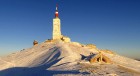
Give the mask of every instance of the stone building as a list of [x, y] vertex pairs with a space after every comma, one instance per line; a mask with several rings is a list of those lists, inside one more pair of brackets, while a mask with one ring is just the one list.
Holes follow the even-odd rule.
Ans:
[[58, 16], [58, 8], [56, 6], [55, 18], [53, 20], [53, 32], [52, 36], [53, 40], [56, 39], [61, 39], [62, 35], [61, 34], [61, 24], [60, 20]]
[[38, 43], [38, 41], [34, 40], [33, 45], [37, 45]]
[[71, 41], [69, 37], [65, 36], [63, 36], [62, 35], [61, 40], [65, 42], [70, 42]]
[[61, 34], [61, 21], [59, 17], [58, 11], [58, 7], [56, 5], [55, 18], [53, 20], [53, 29], [52, 36], [52, 40], [57, 41], [57, 40], [61, 40], [65, 42], [70, 42], [71, 41], [70, 38]]

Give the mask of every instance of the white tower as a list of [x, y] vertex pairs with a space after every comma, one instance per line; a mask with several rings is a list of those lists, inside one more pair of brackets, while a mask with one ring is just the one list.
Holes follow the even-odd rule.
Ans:
[[53, 40], [56, 39], [61, 39], [62, 35], [61, 34], [61, 24], [60, 20], [58, 16], [58, 7], [56, 5], [55, 18], [53, 20], [53, 37], [52, 35]]

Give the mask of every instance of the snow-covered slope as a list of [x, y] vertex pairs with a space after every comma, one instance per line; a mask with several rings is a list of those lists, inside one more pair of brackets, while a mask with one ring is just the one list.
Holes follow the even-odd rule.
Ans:
[[[62, 75], [80, 75], [78, 76], [84, 75], [99, 76], [100, 74], [90, 72], [95, 68], [90, 69], [83, 67], [86, 66], [91, 67], [96, 65], [94, 65], [89, 63], [89, 61], [82, 60], [86, 57], [89, 56], [91, 52], [96, 54], [98, 52], [96, 48], [90, 49], [89, 48], [78, 43], [74, 43], [72, 42], [68, 43], [60, 41], [56, 42], [46, 42], [36, 45], [31, 48], [25, 49], [15, 53], [13, 53], [9, 55], [4, 57], [0, 57], [0, 76], [43, 76]], [[134, 73], [127, 71], [123, 74], [122, 75], [128, 74], [131, 73], [131, 75], [129, 76], [138, 75], [139, 75], [140, 69], [140, 62], [135, 60], [120, 56], [116, 54], [116, 55], [109, 54], [107, 53], [103, 53], [107, 56], [116, 64], [109, 64], [113, 66], [113, 67], [117, 67], [118, 65], [121, 67], [129, 69], [133, 70], [136, 73]], [[104, 75], [108, 75], [112, 73], [108, 73]], [[109, 67], [109, 69], [112, 69], [110, 66]], [[119, 74], [118, 71], [117, 73]], [[82, 61], [82, 65], [81, 63]]]

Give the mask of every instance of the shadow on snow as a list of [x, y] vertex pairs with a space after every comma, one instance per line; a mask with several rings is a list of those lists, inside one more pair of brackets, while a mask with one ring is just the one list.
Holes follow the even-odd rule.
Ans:
[[[0, 71], [0, 76], [51, 76], [57, 74], [80, 74], [78, 73], [82, 74], [78, 71], [73, 70], [67, 71], [62, 71], [48, 70], [47, 69], [58, 62], [62, 59], [64, 58], [62, 58], [58, 59], [58, 58], [60, 55], [60, 51], [56, 54], [55, 54], [53, 58], [48, 62], [40, 66], [36, 67], [30, 67], [32, 68], [26, 67], [16, 67], [10, 68]], [[82, 73], [85, 74], [87, 73]], [[54, 51], [56, 51], [55, 49]]]

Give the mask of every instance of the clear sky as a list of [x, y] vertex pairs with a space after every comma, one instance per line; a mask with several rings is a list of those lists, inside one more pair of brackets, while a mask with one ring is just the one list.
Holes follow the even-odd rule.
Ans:
[[134, 58], [140, 58], [140, 0], [0, 0], [0, 56], [4, 55], [24, 49], [32, 47], [32, 44], [33, 40], [38, 40], [40, 43], [52, 37], [52, 20], [54, 17], [54, 15], [56, 3], [58, 3], [59, 17], [60, 15], [62, 29], [62, 33], [67, 36], [69, 36], [72, 40], [73, 41], [79, 42], [84, 44], [91, 43], [95, 44], [99, 49], [109, 49], [114, 51], [119, 54], [129, 57]]

